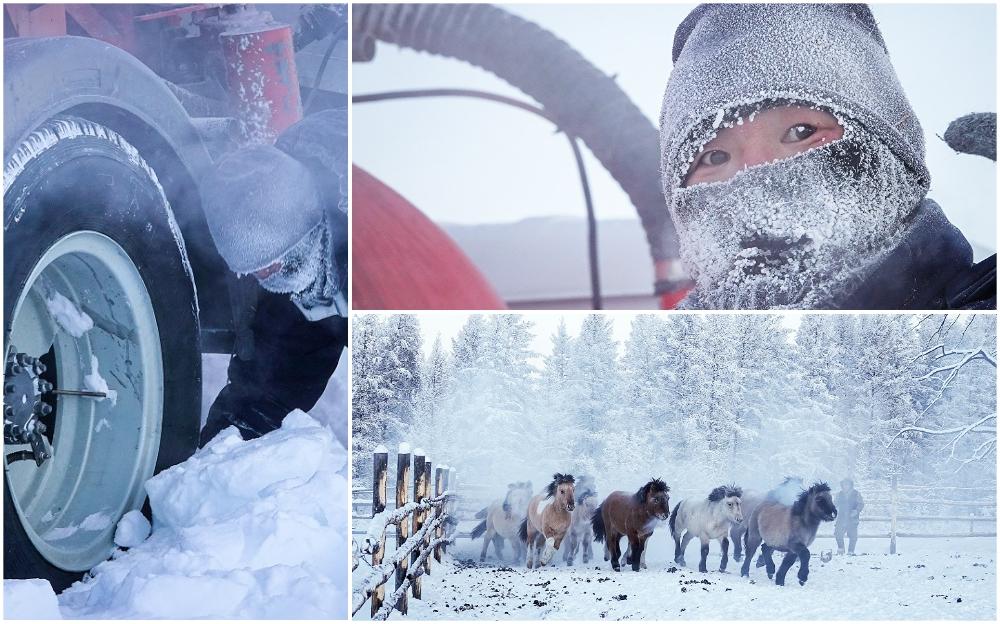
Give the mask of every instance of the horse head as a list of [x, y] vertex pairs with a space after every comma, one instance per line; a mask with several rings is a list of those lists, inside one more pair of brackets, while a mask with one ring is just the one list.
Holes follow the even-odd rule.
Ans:
[[555, 498], [556, 503], [563, 509], [568, 512], [572, 512], [575, 507], [575, 481], [573, 475], [557, 473], [553, 475], [553, 480], [547, 487], [547, 494], [546, 498]]
[[722, 509], [725, 516], [729, 521], [738, 524], [743, 522], [742, 498], [743, 492], [741, 488], [735, 485], [722, 485], [712, 490], [708, 497], [708, 501], [722, 505]]
[[823, 521], [833, 521], [838, 513], [833, 501], [830, 486], [824, 482], [816, 482], [809, 489], [802, 492], [792, 507], [792, 514], [800, 516], [810, 516], [818, 518]]
[[643, 506], [648, 514], [662, 520], [667, 520], [670, 512], [669, 505], [669, 487], [665, 482], [658, 478], [653, 478], [638, 491], [635, 495], [636, 500]]
[[530, 482], [517, 482], [510, 485], [504, 505], [504, 509], [519, 516], [523, 516], [527, 508], [532, 495], [531, 485]]

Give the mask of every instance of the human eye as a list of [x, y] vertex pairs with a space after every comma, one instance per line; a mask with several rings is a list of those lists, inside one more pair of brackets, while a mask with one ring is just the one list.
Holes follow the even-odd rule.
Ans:
[[726, 163], [730, 160], [730, 154], [724, 150], [714, 149], [705, 152], [700, 156], [696, 164], [700, 167], [703, 166], [719, 166]]
[[788, 130], [781, 140], [782, 143], [792, 143], [802, 141], [813, 135], [818, 130], [815, 126], [803, 123], [801, 124], [797, 124], [788, 129]]

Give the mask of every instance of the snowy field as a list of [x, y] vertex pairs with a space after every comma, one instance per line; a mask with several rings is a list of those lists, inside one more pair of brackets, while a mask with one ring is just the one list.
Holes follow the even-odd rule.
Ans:
[[960, 619], [993, 620], [996, 616], [996, 538], [900, 539], [897, 556], [888, 555], [888, 539], [859, 541], [857, 557], [834, 557], [830, 563], [821, 563], [817, 553], [836, 547], [832, 538], [818, 538], [812, 549], [809, 582], [801, 587], [794, 576], [798, 565], [792, 567], [786, 587], [778, 587], [768, 580], [764, 569], [751, 568], [751, 581], [739, 576], [739, 564], [730, 559], [728, 573], [717, 572], [720, 556], [715, 543], [708, 564], [710, 573], [697, 573], [697, 542], [689, 546], [687, 560], [695, 568], [674, 568], [668, 535], [664, 531], [651, 538], [647, 571], [614, 573], [601, 557], [602, 547], [594, 544], [598, 561], [568, 569], [557, 552], [558, 567], [532, 571], [498, 562], [491, 551], [485, 564], [478, 564], [481, 542], [462, 538], [453, 546], [445, 563], [433, 569], [423, 586], [424, 600], [410, 600], [409, 618], [478, 620], [483, 619], [751, 619], [755, 620], [778, 619]]
[[[115, 541], [119, 546], [112, 558], [93, 569], [89, 577], [56, 596], [46, 580], [4, 581], [4, 619], [52, 619], [57, 618], [114, 619], [342, 619], [346, 618], [347, 522], [345, 510], [347, 453], [341, 436], [346, 437], [346, 366], [343, 361], [312, 415], [297, 411], [287, 416], [281, 428], [256, 440], [243, 441], [234, 427], [224, 431], [190, 459], [151, 478], [146, 484], [154, 519], [152, 530], [142, 514], [129, 514], [119, 523]], [[225, 358], [205, 358], [206, 408], [225, 381]]]

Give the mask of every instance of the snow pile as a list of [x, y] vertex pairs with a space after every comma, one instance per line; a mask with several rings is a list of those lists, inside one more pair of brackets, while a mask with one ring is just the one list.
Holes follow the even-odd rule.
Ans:
[[[151, 538], [95, 567], [90, 578], [71, 587], [60, 596], [60, 605], [66, 617], [95, 618], [205, 618], [258, 619], [283, 618], [343, 619], [346, 615], [346, 516], [344, 512], [346, 451], [329, 430], [301, 411], [291, 412], [281, 428], [255, 440], [243, 442], [234, 427], [225, 430], [190, 459], [150, 479], [146, 486], [155, 521]], [[134, 517], [126, 516], [116, 536], [131, 544], [135, 535]]]
[[117, 525], [114, 540], [115, 544], [123, 548], [131, 548], [139, 545], [151, 534], [151, 525], [141, 511], [137, 510], [133, 510], [124, 515]]
[[17, 580], [13, 579], [4, 579], [4, 607], [3, 616], [5, 620], [34, 619], [61, 619], [57, 598], [48, 581], [40, 579]]
[[51, 316], [64, 331], [75, 338], [79, 338], [94, 327], [94, 323], [91, 317], [82, 311], [71, 301], [59, 292], [53, 292], [52, 296], [46, 299], [46, 305]]

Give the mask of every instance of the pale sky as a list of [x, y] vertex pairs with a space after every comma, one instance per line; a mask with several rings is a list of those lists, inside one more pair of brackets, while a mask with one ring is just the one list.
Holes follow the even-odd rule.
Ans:
[[[584, 311], [532, 311], [521, 315], [533, 324], [534, 339], [531, 346], [532, 350], [540, 355], [551, 354], [551, 337], [556, 331], [561, 319], [565, 319], [570, 336], [576, 336], [585, 317], [594, 312]], [[436, 337], [441, 336], [443, 345], [450, 349], [451, 342], [471, 314], [467, 312], [436, 311], [431, 313], [419, 313], [415, 314], [419, 321], [424, 343], [425, 355], [429, 352]], [[613, 319], [613, 336], [619, 344], [619, 350], [628, 337], [632, 321], [638, 313], [628, 312], [605, 311], [600, 313]], [[782, 313], [783, 323], [792, 330], [798, 328], [803, 311], [789, 311]], [[671, 315], [684, 313], [675, 312]]]
[[[523, 112], [487, 102], [459, 99], [432, 99], [353, 106], [353, 160], [396, 189], [436, 221], [458, 223], [510, 222], [538, 216], [583, 216], [582, 197], [574, 164], [564, 136], [554, 134], [551, 124]], [[894, 5], [873, 5], [900, 80], [925, 131], [932, 182], [931, 195], [969, 239], [992, 253], [996, 248], [996, 165], [984, 158], [955, 154], [935, 135], [942, 135], [950, 121], [969, 112], [996, 111], [996, 10], [994, 5]], [[662, 94], [671, 66], [670, 52], [674, 30], [693, 5], [509, 5], [505, 8], [545, 27], [567, 41], [604, 72], [617, 75], [617, 81], [650, 120], [658, 120]], [[490, 74], [460, 62], [407, 51], [380, 42], [374, 62], [353, 64], [353, 93], [360, 94], [399, 89], [449, 87], [477, 88], [526, 100], [523, 94]], [[623, 192], [591, 155], [585, 152], [598, 218], [635, 218], [634, 210]]]

